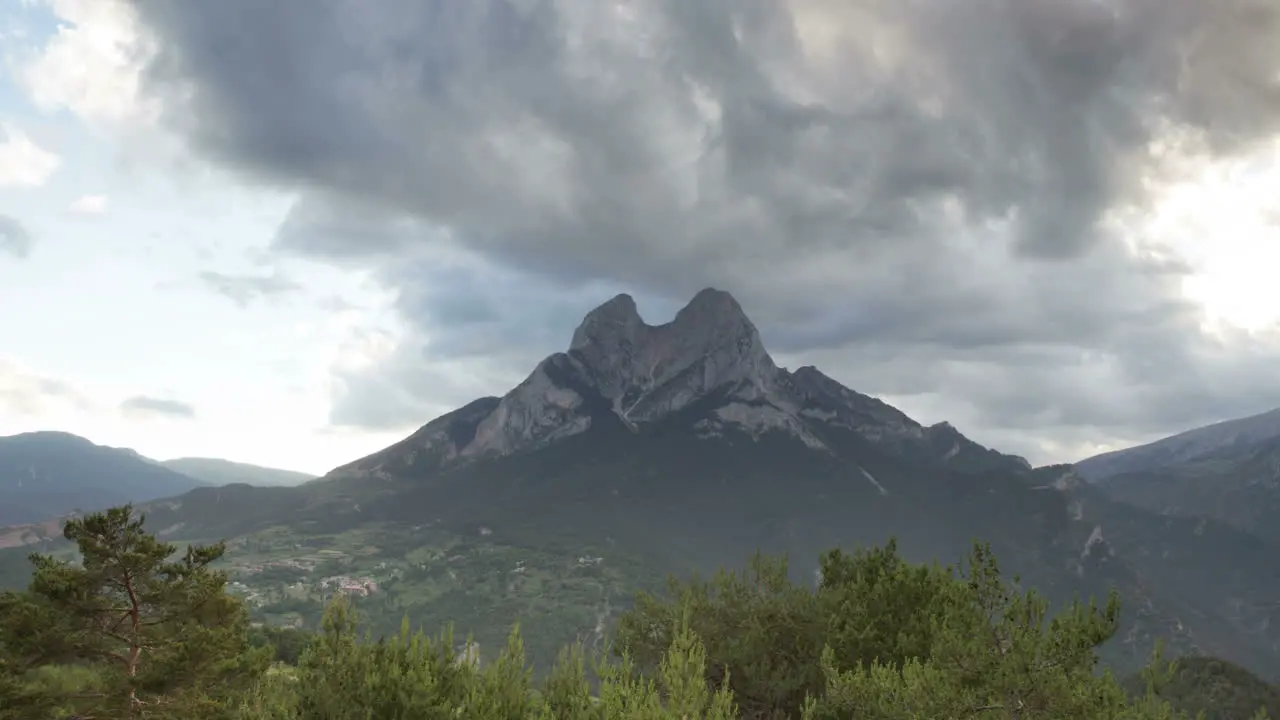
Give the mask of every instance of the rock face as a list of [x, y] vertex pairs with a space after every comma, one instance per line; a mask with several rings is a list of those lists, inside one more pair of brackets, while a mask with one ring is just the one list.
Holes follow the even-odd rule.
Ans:
[[705, 288], [666, 325], [648, 326], [641, 320], [632, 297], [621, 294], [589, 313], [574, 333], [569, 354], [579, 363], [595, 390], [610, 402], [613, 412], [626, 423], [637, 424], [654, 420], [683, 408], [717, 389], [731, 387], [743, 397], [764, 396], [776, 391], [778, 369], [764, 347], [754, 324], [747, 317], [736, 300], [727, 292]]
[[378, 474], [382, 459], [409, 456], [431, 468], [534, 449], [584, 432], [601, 423], [615, 423], [637, 432], [649, 425], [697, 407], [701, 415], [691, 420], [695, 434], [706, 439], [737, 432], [758, 439], [769, 433], [784, 433], [815, 450], [828, 450], [831, 431], [843, 429], [871, 442], [945, 461], [1012, 464], [1025, 469], [1025, 461], [979, 447], [947, 424], [926, 428], [884, 402], [853, 391], [810, 366], [791, 372], [775, 365], [756, 328], [732, 294], [709, 287], [696, 294], [671, 322], [657, 326], [645, 324], [632, 297], [621, 293], [588, 313], [574, 332], [568, 350], [545, 358], [522, 383], [500, 399], [486, 398], [433, 421], [411, 437], [384, 452], [335, 471], [335, 475]]

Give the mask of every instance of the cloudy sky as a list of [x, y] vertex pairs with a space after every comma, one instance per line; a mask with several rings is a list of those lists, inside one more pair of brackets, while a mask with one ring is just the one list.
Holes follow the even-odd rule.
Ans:
[[635, 295], [648, 322], [663, 322], [700, 287], [716, 286], [738, 296], [782, 365], [814, 364], [853, 388], [883, 397], [926, 423], [948, 420], [979, 441], [1042, 462], [1066, 460], [1280, 404], [1280, 0], [529, 0], [4, 0], [0, 16], [0, 433], [59, 428], [163, 458], [199, 454], [318, 472], [382, 446], [447, 409], [516, 384], [542, 356], [564, 348], [583, 312], [621, 290]]

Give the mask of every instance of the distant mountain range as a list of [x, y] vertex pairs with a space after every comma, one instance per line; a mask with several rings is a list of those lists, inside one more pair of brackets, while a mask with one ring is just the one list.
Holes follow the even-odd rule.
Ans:
[[220, 459], [208, 458], [179, 458], [160, 462], [161, 466], [211, 485], [223, 485], [235, 483], [242, 483], [258, 486], [289, 486], [296, 485], [315, 479], [314, 475], [293, 471], [270, 468]]
[[1099, 455], [1076, 463], [1077, 471], [1109, 496], [1168, 516], [1213, 518], [1280, 544], [1280, 408], [1262, 414], [1198, 428], [1142, 446]]
[[33, 432], [0, 438], [0, 526], [40, 522], [75, 512], [91, 511], [129, 502], [137, 502], [179, 495], [198, 487], [236, 482], [263, 485], [297, 484], [313, 478], [308, 475], [213, 459], [189, 458], [160, 462], [142, 456], [133, 450], [101, 446], [79, 436], [60, 432]]
[[[945, 422], [926, 426], [879, 400], [853, 391], [812, 366], [789, 370], [775, 365], [751, 320], [730, 294], [709, 288], [697, 294], [667, 325], [651, 326], [643, 322], [631, 297], [620, 294], [586, 315], [565, 352], [550, 355], [505, 396], [481, 398], [436, 419], [382, 451], [335, 469], [321, 479], [295, 487], [196, 487], [182, 496], [144, 504], [149, 523], [170, 540], [229, 538], [230, 562], [253, 566], [243, 582], [259, 582], [269, 561], [289, 565], [288, 583], [301, 583], [314, 562], [377, 581], [381, 594], [363, 607], [373, 626], [394, 630], [405, 612], [428, 626], [446, 619], [487, 646], [501, 646], [511, 622], [522, 620], [530, 653], [551, 652], [577, 637], [597, 637], [640, 587], [667, 574], [741, 566], [756, 550], [788, 555], [797, 579], [810, 580], [822, 550], [882, 543], [894, 535], [909, 558], [955, 562], [980, 538], [991, 543], [1005, 570], [1059, 602], [1119, 590], [1126, 604], [1122, 630], [1105, 652], [1111, 663], [1130, 668], [1142, 663], [1158, 637], [1179, 651], [1226, 657], [1272, 678], [1280, 674], [1280, 545], [1222, 519], [1174, 516], [1117, 501], [1068, 465], [1033, 468], [1024, 459], [982, 447]], [[312, 623], [319, 608], [292, 585], [289, 595], [256, 607], [266, 618]], [[271, 598], [274, 589], [251, 587], [256, 597]]]

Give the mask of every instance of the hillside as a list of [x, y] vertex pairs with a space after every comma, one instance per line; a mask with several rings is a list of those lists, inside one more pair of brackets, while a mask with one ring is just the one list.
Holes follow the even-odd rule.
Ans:
[[314, 475], [294, 471], [271, 468], [213, 458], [178, 458], [159, 462], [162, 466], [210, 485], [221, 485], [239, 483], [262, 486], [289, 486], [296, 485], [315, 479]]
[[[559, 718], [585, 720], [881, 718], [887, 720], [981, 716], [1148, 720], [1186, 720], [1153, 685], [1135, 697], [1109, 673], [1099, 673], [1096, 649], [1118, 630], [1118, 606], [1113, 596], [1103, 607], [1072, 602], [1072, 610], [1045, 624], [1043, 598], [1010, 586], [987, 548], [977, 543], [962, 568], [906, 563], [892, 542], [874, 549], [823, 554], [820, 580], [811, 587], [787, 580], [785, 562], [756, 557], [738, 571], [672, 584], [663, 595], [644, 594], [619, 621], [611, 649], [603, 654], [568, 645], [553, 667], [530, 665], [521, 628], [513, 628], [506, 647], [486, 660], [481, 647], [446, 630], [434, 636], [404, 628], [381, 636], [367, 634], [348, 598], [337, 597], [326, 606], [322, 633], [253, 625], [245, 604], [228, 592], [227, 576], [213, 568], [226, 546], [188, 547], [175, 573], [176, 546], [159, 541], [127, 507], [68, 521], [64, 531], [84, 563], [60, 563], [50, 556], [32, 558], [37, 576], [26, 592], [0, 594], [0, 708], [13, 718], [161, 717], [179, 719], [296, 720], [303, 718]], [[1229, 663], [1203, 659], [1194, 680], [1161, 662], [1150, 665], [1151, 677], [1175, 680], [1177, 702], [1212, 707], [1214, 720], [1243, 720], [1268, 699], [1256, 679]], [[112, 618], [123, 612], [133, 623], [103, 623], [103, 602]]]
[[1217, 456], [1221, 457], [1247, 451], [1259, 443], [1280, 438], [1280, 408], [1244, 418], [1229, 420], [1189, 430], [1143, 445], [1100, 454], [1075, 463], [1080, 474], [1091, 482], [1096, 482], [1127, 473], [1152, 471], [1177, 467], [1204, 457]]
[[137, 502], [179, 495], [204, 484], [188, 476], [154, 464], [130, 450], [99, 446], [81, 437], [60, 432], [34, 432], [0, 438], [0, 525], [40, 522], [75, 511], [96, 510], [126, 502]]
[[1280, 409], [1268, 413], [1192, 430], [1146, 445], [1090, 458], [1075, 464], [1079, 472], [1113, 498], [1169, 516], [1212, 518], [1280, 544]]
[[[1265, 707], [1269, 717], [1280, 717], [1280, 687], [1269, 683], [1246, 669], [1235, 664], [1218, 658], [1195, 656], [1179, 659], [1175, 672], [1169, 683], [1161, 689], [1160, 695], [1168, 699], [1175, 708], [1184, 711], [1192, 718], [1203, 712], [1203, 720], [1246, 720], [1253, 717], [1258, 708]], [[1124, 685], [1134, 697], [1145, 693], [1145, 684], [1140, 677], [1134, 676], [1126, 679]]]
[[180, 495], [196, 487], [242, 483], [260, 486], [292, 486], [314, 479], [313, 475], [210, 458], [182, 458], [158, 462], [129, 449], [100, 446], [80, 436], [59, 432], [45, 431], [0, 437], [0, 529], [0, 548], [20, 543], [23, 537], [58, 535], [57, 524], [48, 522], [68, 514], [102, 509], [127, 502], [139, 502]]
[[303, 486], [290, 488], [208, 487], [146, 506], [149, 524], [170, 540], [230, 539], [227, 565], [260, 617], [275, 623], [315, 623], [324, 598], [336, 591], [353, 593], [377, 631], [394, 630], [405, 613], [429, 629], [451, 620], [487, 647], [500, 647], [511, 624], [520, 619], [532, 655], [541, 659], [575, 637], [597, 643], [639, 588], [661, 585], [666, 575], [736, 566], [757, 550], [788, 555], [796, 579], [812, 580], [822, 550], [881, 544], [894, 535], [909, 559], [955, 562], [976, 538], [991, 542], [1004, 568], [1059, 602], [1120, 590], [1126, 604], [1122, 631], [1104, 652], [1119, 667], [1143, 663], [1157, 636], [1167, 638], [1175, 651], [1223, 656], [1268, 675], [1280, 674], [1280, 583], [1273, 545], [1223, 523], [1171, 518], [1113, 501], [1064, 466], [1033, 469], [1022, 459], [976, 445], [948, 423], [925, 426], [875, 398], [856, 393], [812, 366], [791, 370], [775, 366], [751, 321], [729, 294], [705, 289], [667, 325], [646, 325], [629, 296], [616, 297], [585, 316], [566, 352], [551, 355], [504, 397], [482, 398], [430, 422], [404, 440]]

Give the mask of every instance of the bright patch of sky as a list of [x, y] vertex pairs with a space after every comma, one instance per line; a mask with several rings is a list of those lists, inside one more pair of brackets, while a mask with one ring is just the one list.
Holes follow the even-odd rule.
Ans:
[[[136, 138], [146, 133], [145, 112], [129, 103], [137, 77], [126, 56], [129, 22], [101, 12], [114, 6], [86, 1], [57, 0], [50, 4], [6, 4], [0, 23], [5, 53], [0, 80], [0, 214], [19, 221], [33, 242], [27, 259], [0, 259], [0, 398], [29, 397], [0, 413], [0, 434], [46, 429], [74, 432], [101, 444], [128, 446], [152, 457], [211, 456], [320, 473], [396, 439], [328, 428], [331, 366], [359, 361], [361, 329], [380, 323], [387, 299], [363, 277], [320, 265], [283, 262], [264, 253], [292, 198], [281, 190], [246, 185], [205, 167], [137, 150]], [[216, 291], [204, 274], [282, 279], [274, 296], [238, 301]], [[126, 415], [120, 403], [137, 396], [174, 400], [194, 407], [194, 418]], [[62, 387], [66, 392], [31, 392]]]

